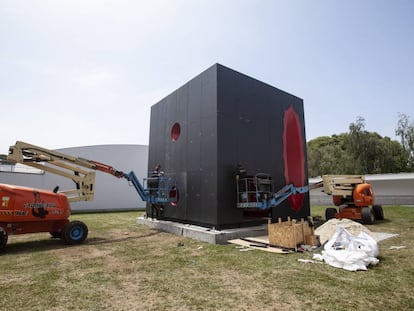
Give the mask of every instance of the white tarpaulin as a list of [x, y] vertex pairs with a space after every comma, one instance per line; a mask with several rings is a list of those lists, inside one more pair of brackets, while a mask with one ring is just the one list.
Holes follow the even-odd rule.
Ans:
[[362, 231], [356, 236], [353, 235], [341, 226], [338, 226], [334, 234], [325, 245], [322, 254], [314, 254], [313, 259], [324, 261], [331, 266], [344, 269], [349, 271], [366, 270], [369, 265], [375, 265], [380, 261], [376, 258], [378, 255], [378, 246], [376, 241], [369, 235], [366, 232]]

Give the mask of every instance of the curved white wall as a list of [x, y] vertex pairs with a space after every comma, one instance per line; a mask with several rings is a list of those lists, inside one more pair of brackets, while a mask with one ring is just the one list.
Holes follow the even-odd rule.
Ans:
[[[57, 151], [74, 156], [97, 161], [114, 167], [115, 169], [126, 172], [134, 171], [141, 182], [147, 176], [148, 156], [148, 146], [142, 145], [97, 145], [90, 146], [67, 148], [57, 150]], [[146, 204], [140, 198], [134, 187], [130, 186], [126, 179], [119, 179], [111, 175], [101, 172], [96, 172], [95, 193], [94, 200], [89, 202], [78, 202], [72, 203], [72, 208], [73, 212], [90, 211], [129, 210], [133, 209], [144, 209]], [[35, 174], [20, 173], [0, 172], [0, 183], [13, 184], [43, 189], [52, 189], [58, 185], [61, 190], [74, 189], [75, 185], [72, 181], [57, 175], [46, 173], [41, 175]]]

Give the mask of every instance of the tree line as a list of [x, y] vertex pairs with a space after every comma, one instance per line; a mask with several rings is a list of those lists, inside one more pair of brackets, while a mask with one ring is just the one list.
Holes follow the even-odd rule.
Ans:
[[392, 140], [388, 137], [383, 137], [377, 133], [365, 130], [365, 119], [360, 117], [349, 125], [349, 132], [336, 135], [319, 137], [307, 142], [308, 170], [309, 177], [321, 176], [327, 174], [375, 174], [407, 172], [414, 172], [414, 122], [405, 114], [400, 113], [395, 133], [400, 139], [400, 141]]

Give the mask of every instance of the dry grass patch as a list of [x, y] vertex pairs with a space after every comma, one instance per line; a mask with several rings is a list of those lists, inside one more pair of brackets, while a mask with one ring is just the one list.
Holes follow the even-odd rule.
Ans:
[[[408, 310], [414, 308], [414, 302], [411, 291], [414, 285], [414, 265], [411, 259], [414, 253], [414, 209], [399, 207], [385, 207], [386, 220], [369, 228], [370, 230], [398, 233], [399, 237], [380, 242], [381, 263], [365, 272], [348, 272], [322, 264], [305, 264], [298, 262], [298, 258], [311, 259], [311, 253], [282, 255], [256, 251], [241, 252], [233, 245], [212, 245], [154, 230], [135, 223], [136, 213], [80, 214], [73, 217], [87, 223], [90, 233], [85, 244], [69, 247], [45, 234], [10, 236], [10, 243], [0, 257], [0, 285], [2, 290], [0, 305], [6, 308], [22, 310], [232, 310], [347, 310], [351, 309], [368, 310]], [[407, 249], [389, 250], [390, 245], [406, 245]], [[313, 214], [320, 214], [323, 208], [311, 210]]]

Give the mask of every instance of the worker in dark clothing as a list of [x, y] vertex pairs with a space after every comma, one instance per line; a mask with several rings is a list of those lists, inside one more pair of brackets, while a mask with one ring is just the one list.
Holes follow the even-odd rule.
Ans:
[[[148, 181], [148, 187], [150, 192], [150, 196], [156, 197], [160, 195], [159, 188], [159, 181], [160, 177], [164, 175], [164, 173], [161, 169], [161, 165], [157, 164], [154, 169], [151, 173], [151, 175]], [[162, 206], [152, 202], [151, 205], [151, 218], [154, 218], [154, 212], [157, 219], [159, 216], [160, 211], [162, 211]]]
[[239, 181], [239, 180], [247, 177], [247, 173], [245, 168], [239, 163], [236, 168], [236, 180]]
[[164, 174], [164, 173], [161, 169], [161, 165], [159, 164], [157, 164], [152, 172], [152, 177], [154, 177], [159, 176]]
[[150, 177], [148, 180], [148, 186], [150, 190], [150, 194], [152, 195], [156, 195], [159, 185], [159, 178], [165, 174], [163, 173], [165, 172], [161, 171], [161, 165], [157, 164], [152, 172]]
[[243, 164], [238, 163], [236, 169], [236, 180], [238, 187], [238, 191], [240, 192], [244, 192], [247, 190], [246, 187], [246, 182], [245, 178], [247, 178], [247, 173], [246, 169], [241, 165]]
[[151, 218], [154, 219], [154, 215], [156, 219], [158, 219], [161, 211], [163, 210], [162, 207], [162, 205], [154, 204], [156, 203], [151, 203]]

